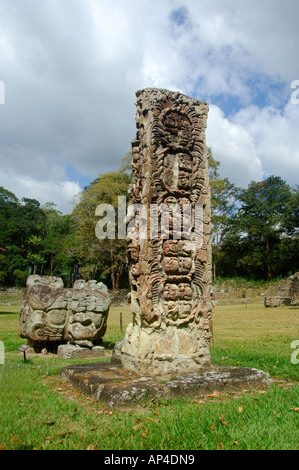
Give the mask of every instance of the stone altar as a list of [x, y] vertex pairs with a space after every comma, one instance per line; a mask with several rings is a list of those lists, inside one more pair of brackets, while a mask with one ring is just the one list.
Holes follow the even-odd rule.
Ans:
[[87, 348], [92, 348], [99, 345], [107, 327], [107, 321], [110, 304], [110, 298], [107, 287], [102, 283], [94, 280], [86, 282], [81, 280], [76, 281], [72, 288], [64, 288], [62, 279], [58, 277], [33, 275], [27, 278], [26, 287], [19, 317], [19, 335], [28, 340], [28, 344], [38, 351], [44, 348], [55, 351], [60, 344], [66, 343]]
[[179, 397], [206, 396], [212, 393], [220, 394], [245, 390], [264, 390], [270, 388], [271, 380], [269, 374], [259, 370], [251, 368], [218, 367], [214, 366], [196, 373], [187, 373], [165, 378], [146, 376], [141, 376], [131, 373], [116, 365], [108, 362], [73, 365], [61, 369], [60, 377], [72, 384], [78, 390], [88, 395], [94, 400], [103, 403], [112, 408], [117, 407], [130, 407], [140, 404], [151, 403], [162, 398], [167, 399]]
[[[208, 112], [207, 103], [190, 98], [178, 92], [149, 88], [137, 92], [137, 137], [132, 143], [132, 166], [136, 181], [131, 191], [131, 204], [141, 208], [139, 223], [143, 223], [143, 238], [128, 226], [127, 232], [130, 281], [131, 288], [130, 303], [133, 314], [133, 323], [128, 326], [125, 337], [117, 348], [117, 357], [124, 368], [141, 374], [156, 375], [195, 371], [210, 364], [210, 328], [212, 307], [210, 297], [211, 275], [211, 247], [210, 240], [211, 218], [207, 147], [205, 141], [205, 131]], [[168, 214], [168, 224], [163, 222]]]

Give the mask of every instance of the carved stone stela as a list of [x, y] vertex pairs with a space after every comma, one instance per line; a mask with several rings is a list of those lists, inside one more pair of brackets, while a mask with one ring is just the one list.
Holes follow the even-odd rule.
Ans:
[[[146, 208], [146, 236], [141, 239], [128, 233], [128, 251], [131, 292], [130, 303], [133, 314], [133, 322], [128, 326], [125, 337], [120, 346], [119, 357], [124, 368], [143, 374], [155, 375], [194, 371], [210, 364], [210, 325], [212, 308], [210, 298], [211, 274], [211, 253], [210, 236], [211, 224], [210, 193], [205, 132], [208, 110], [208, 104], [188, 97], [179, 93], [161, 89], [145, 89], [137, 92], [137, 137], [132, 143], [132, 166], [136, 182], [131, 191], [131, 202]], [[165, 214], [165, 207], [169, 209], [168, 234], [162, 220]], [[186, 216], [177, 220], [173, 207], [179, 208]], [[152, 217], [154, 208], [157, 217]]]

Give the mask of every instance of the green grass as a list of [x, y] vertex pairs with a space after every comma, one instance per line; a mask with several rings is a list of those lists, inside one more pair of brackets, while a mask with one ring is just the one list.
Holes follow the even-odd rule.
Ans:
[[[217, 307], [214, 316], [214, 345], [212, 349], [212, 360], [216, 363], [255, 367], [267, 371], [275, 381], [270, 389], [261, 392], [249, 390], [236, 393], [216, 394], [203, 398], [199, 397], [169, 400], [161, 400], [125, 411], [110, 409], [102, 404], [91, 401], [88, 397], [78, 392], [59, 378], [59, 370], [67, 364], [92, 361], [74, 359], [68, 360], [51, 355], [30, 357], [24, 365], [22, 354], [16, 349], [26, 341], [18, 337], [18, 307], [0, 307], [0, 339], [5, 345], [5, 364], [0, 367], [0, 448], [20, 450], [25, 449], [43, 449], [156, 450], [218, 450], [298, 449], [299, 383], [298, 371], [299, 365], [291, 362], [291, 342], [298, 338], [298, 309], [264, 309], [257, 305]], [[127, 308], [113, 307], [110, 313], [108, 328], [105, 338], [105, 346], [111, 347], [121, 336], [119, 328], [119, 311], [123, 312], [124, 329], [129, 322], [131, 316]]]

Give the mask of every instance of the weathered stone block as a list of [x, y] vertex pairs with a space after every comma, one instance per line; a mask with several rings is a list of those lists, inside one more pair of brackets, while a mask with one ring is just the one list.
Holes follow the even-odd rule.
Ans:
[[295, 274], [284, 280], [280, 281], [275, 295], [269, 295], [264, 299], [264, 303], [265, 307], [276, 307], [282, 304], [287, 305], [299, 305], [299, 273], [295, 273]]
[[271, 307], [271, 308], [280, 306], [281, 305], [281, 301], [280, 297], [274, 296], [272, 297], [265, 297], [264, 299], [264, 303], [265, 307]]
[[106, 331], [110, 302], [110, 298], [107, 287], [103, 283], [78, 281], [74, 284], [75, 288], [63, 288], [62, 279], [54, 277], [33, 275], [28, 277], [26, 289], [21, 308], [19, 322], [19, 335], [23, 338], [27, 338], [30, 344], [37, 350], [46, 347], [55, 350], [58, 344], [67, 342], [91, 348], [100, 343], [102, 338]]
[[86, 347], [82, 347], [77, 344], [66, 344], [62, 345], [59, 345], [57, 349], [57, 355], [62, 358], [70, 358], [74, 357], [83, 358], [92, 358], [104, 356], [105, 352], [104, 347], [100, 346], [95, 346], [91, 348]]
[[187, 374], [182, 373], [175, 377], [159, 377], [141, 376], [125, 370], [119, 365], [106, 362], [104, 363], [74, 365], [63, 368], [60, 372], [60, 376], [69, 381], [73, 386], [93, 399], [106, 404], [110, 407], [129, 407], [162, 398], [188, 397], [193, 396], [204, 396], [214, 392], [223, 393], [245, 389], [260, 390], [266, 390], [271, 384], [270, 375], [258, 369], [246, 368], [222, 368], [214, 366], [209, 371]]

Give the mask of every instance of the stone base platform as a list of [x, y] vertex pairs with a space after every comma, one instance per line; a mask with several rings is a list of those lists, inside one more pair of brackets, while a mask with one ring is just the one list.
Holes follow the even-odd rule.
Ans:
[[78, 345], [68, 344], [58, 345], [57, 353], [58, 357], [65, 358], [70, 358], [74, 357], [81, 358], [94, 358], [98, 357], [105, 356], [105, 350], [103, 346], [94, 346], [93, 348], [83, 347], [82, 347]]
[[201, 373], [189, 373], [170, 378], [156, 377], [140, 377], [110, 362], [74, 365], [63, 368], [59, 375], [67, 380], [77, 389], [85, 393], [95, 400], [104, 403], [110, 407], [119, 407], [135, 405], [161, 398], [169, 398], [193, 396], [202, 396], [216, 392], [222, 393], [245, 389], [265, 389], [271, 385], [271, 380], [269, 375], [263, 371], [251, 368], [225, 368], [216, 365]]

